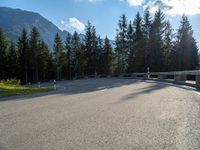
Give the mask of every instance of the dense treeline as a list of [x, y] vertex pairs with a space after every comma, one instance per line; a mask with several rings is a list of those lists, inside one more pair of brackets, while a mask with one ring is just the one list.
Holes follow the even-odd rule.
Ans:
[[77, 32], [72, 35], [68, 34], [65, 41], [63, 42], [58, 34], [55, 35], [54, 44], [53, 50], [49, 50], [48, 46], [46, 44], [41, 38], [39, 33], [36, 27], [33, 27], [31, 32], [29, 36], [25, 28], [23, 30], [19, 38], [17, 43], [9, 42], [6, 37], [1, 28], [0, 30], [0, 80], [3, 79], [14, 78], [21, 79], [22, 83], [34, 82], [55, 79], [59, 80], [62, 79], [67, 79], [80, 78], [86, 75], [104, 74], [108, 74], [113, 73], [112, 63], [114, 58], [113, 51], [111, 44], [107, 37], [103, 41], [100, 36], [97, 36], [95, 27], [88, 22], [85, 39], [81, 41]]
[[197, 69], [199, 62], [198, 53], [198, 49], [197, 44], [193, 36], [193, 31], [187, 17], [184, 14], [180, 23], [181, 23], [177, 33], [174, 33], [169, 21], [165, 20], [164, 14], [159, 9], [154, 15], [153, 19], [148, 11], [146, 10], [142, 18], [138, 12], [133, 22], [128, 22], [125, 15], [121, 15], [119, 22], [119, 27], [118, 32], [116, 38], [116, 53], [118, 73], [131, 72], [145, 72], [149, 66], [150, 70], [154, 72], [162, 71], [185, 70], [190, 70]]
[[174, 32], [169, 21], [166, 20], [164, 15], [160, 10], [155, 13], [153, 18], [148, 11], [145, 11], [143, 18], [138, 12], [133, 21], [128, 22], [125, 15], [121, 16], [118, 24], [119, 26], [116, 37], [114, 50], [107, 36], [104, 41], [100, 36], [97, 35], [95, 27], [94, 28], [89, 21], [86, 27], [85, 38], [82, 42], [77, 32], [72, 35], [68, 34], [65, 41], [62, 41], [58, 33], [55, 36], [53, 50], [49, 50], [47, 44], [42, 40], [36, 27], [33, 27], [29, 35], [25, 29], [23, 29], [17, 43], [9, 42], [1, 28], [0, 31], [0, 79], [14, 78], [21, 79], [22, 83], [41, 81], [55, 79], [67, 79], [80, 78], [86, 75], [107, 74], [116, 74], [138, 72], [146, 72], [148, 66], [150, 67], [150, 71], [162, 71], [185, 70], [190, 70], [197, 69], [199, 63], [198, 54], [198, 48], [195, 40], [193, 36], [193, 31], [187, 17], [183, 14], [177, 34]]

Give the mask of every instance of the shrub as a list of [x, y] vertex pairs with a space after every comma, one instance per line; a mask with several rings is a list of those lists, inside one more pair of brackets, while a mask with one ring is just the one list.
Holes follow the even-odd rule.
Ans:
[[21, 81], [16, 79], [8, 79], [4, 80], [1, 80], [0, 83], [14, 85], [20, 85], [21, 83]]

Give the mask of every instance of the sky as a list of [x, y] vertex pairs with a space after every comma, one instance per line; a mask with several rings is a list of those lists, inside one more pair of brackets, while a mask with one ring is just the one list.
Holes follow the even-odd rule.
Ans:
[[200, 48], [200, 0], [0, 0], [0, 7], [4, 7], [19, 8], [23, 10], [33, 11], [38, 13], [52, 22], [62, 30], [66, 30], [70, 32], [76, 31], [80, 33], [84, 33], [85, 26], [89, 20], [96, 28], [97, 33], [103, 37], [108, 36], [111, 40], [115, 40], [116, 30], [118, 27], [118, 22], [119, 18], [122, 14], [126, 14], [128, 20], [133, 20], [137, 12], [140, 12], [142, 16], [144, 11], [147, 7], [152, 14], [159, 8], [163, 10], [166, 15], [166, 19], [170, 21], [176, 32], [180, 24], [180, 21], [182, 14], [186, 14], [189, 19], [194, 31], [194, 35], [197, 41]]

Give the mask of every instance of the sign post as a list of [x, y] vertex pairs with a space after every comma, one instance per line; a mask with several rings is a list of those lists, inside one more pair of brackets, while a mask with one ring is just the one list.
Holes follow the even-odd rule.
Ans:
[[151, 68], [147, 67], [147, 75], [148, 73], [147, 77], [149, 80], [150, 76], [150, 69]]
[[38, 88], [42, 87], [41, 86], [40, 82], [38, 82]]

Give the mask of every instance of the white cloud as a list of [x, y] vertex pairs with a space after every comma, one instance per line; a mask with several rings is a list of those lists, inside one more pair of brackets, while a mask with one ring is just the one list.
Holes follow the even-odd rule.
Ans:
[[191, 15], [200, 14], [200, 0], [155, 0], [150, 0], [144, 7], [144, 8], [148, 8], [152, 13], [158, 10], [158, 8], [160, 8], [166, 13], [170, 15], [183, 15], [181, 14]]
[[67, 22], [63, 20], [61, 20], [61, 24], [65, 27], [70, 28], [72, 28], [78, 31], [83, 32], [85, 30], [85, 26], [84, 23], [83, 23], [76, 18], [74, 17], [70, 18], [69, 19]]
[[69, 26], [77, 30], [81, 31], [81, 32], [85, 30], [85, 26], [84, 23], [83, 23], [76, 18], [74, 17], [70, 18], [69, 19]]
[[131, 6], [138, 6], [143, 5], [141, 4], [145, 1], [143, 0], [121, 0], [119, 1], [126, 2]]
[[65, 25], [65, 21], [63, 20], [61, 20], [61, 24], [64, 25]]

